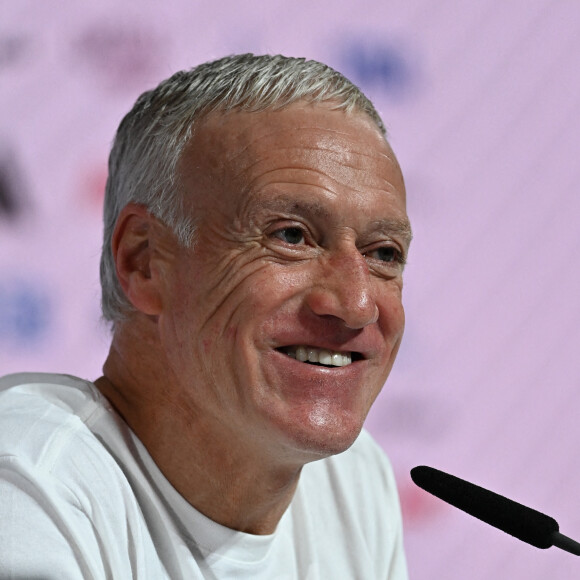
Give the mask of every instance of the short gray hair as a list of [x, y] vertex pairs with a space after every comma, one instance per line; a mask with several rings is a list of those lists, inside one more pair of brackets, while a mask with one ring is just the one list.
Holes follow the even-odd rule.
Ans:
[[180, 244], [190, 247], [194, 237], [194, 217], [186, 212], [180, 189], [177, 168], [182, 153], [191, 136], [193, 125], [210, 112], [237, 109], [254, 112], [281, 109], [299, 100], [314, 102], [332, 101], [335, 109], [362, 111], [369, 115], [384, 136], [386, 131], [381, 118], [371, 102], [357, 87], [337, 71], [317, 61], [280, 56], [243, 54], [231, 56], [199, 65], [191, 70], [178, 72], [152, 90], [142, 94], [120, 124], [110, 155], [104, 207], [104, 236], [100, 268], [103, 318], [114, 323], [123, 319], [134, 310], [119, 283], [111, 247], [112, 236], [120, 211], [129, 203], [142, 204], [151, 213], [173, 230]]

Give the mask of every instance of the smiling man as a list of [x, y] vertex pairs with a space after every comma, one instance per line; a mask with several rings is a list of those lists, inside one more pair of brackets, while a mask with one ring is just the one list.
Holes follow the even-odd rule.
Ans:
[[93, 382], [57, 375], [13, 375], [0, 382], [0, 493], [0, 572], [11, 577], [92, 578], [383, 578], [406, 579], [399, 508], [393, 475], [385, 457], [362, 427], [367, 414], [390, 372], [403, 334], [402, 275], [411, 236], [401, 172], [373, 105], [344, 77], [320, 63], [282, 57], [244, 55], [224, 58], [175, 75], [141, 97], [121, 124], [111, 155], [105, 207], [105, 237], [101, 267], [104, 317], [113, 323], [113, 339], [102, 377]]

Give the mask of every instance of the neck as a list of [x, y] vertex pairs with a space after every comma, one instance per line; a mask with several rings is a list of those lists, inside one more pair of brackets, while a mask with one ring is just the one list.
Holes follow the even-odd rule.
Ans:
[[162, 365], [149, 354], [160, 351], [151, 342], [155, 339], [139, 328], [138, 335], [125, 328], [116, 331], [110, 353], [104, 366], [104, 376], [95, 381], [96, 386], [111, 403], [142, 442], [163, 474], [178, 492], [199, 511], [214, 521], [230, 528], [254, 534], [271, 534], [291, 502], [298, 482], [302, 463], [284, 461], [284, 454], [266, 453], [231, 431], [227, 421], [217, 423], [202, 413], [194, 399], [190, 399], [174, 386], [180, 383], [167, 372], [168, 365]]

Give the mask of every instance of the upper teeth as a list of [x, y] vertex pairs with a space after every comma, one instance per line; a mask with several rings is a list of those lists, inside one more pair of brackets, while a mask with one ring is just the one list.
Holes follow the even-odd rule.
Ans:
[[303, 362], [307, 362], [318, 363], [329, 366], [345, 366], [351, 364], [352, 360], [351, 353], [344, 353], [311, 347], [309, 346], [297, 346], [295, 347], [289, 347], [284, 351], [291, 357]]

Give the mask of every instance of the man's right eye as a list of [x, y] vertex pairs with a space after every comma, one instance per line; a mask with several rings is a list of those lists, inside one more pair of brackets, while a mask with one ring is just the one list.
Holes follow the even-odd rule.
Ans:
[[288, 227], [277, 230], [273, 234], [274, 236], [283, 241], [289, 244], [293, 245], [297, 245], [305, 242], [304, 232], [301, 228], [295, 227]]

